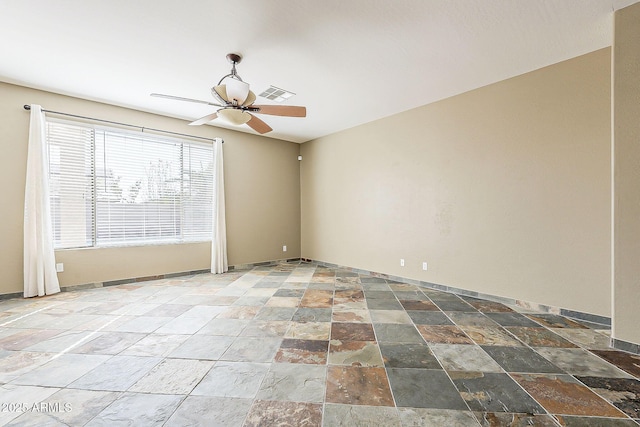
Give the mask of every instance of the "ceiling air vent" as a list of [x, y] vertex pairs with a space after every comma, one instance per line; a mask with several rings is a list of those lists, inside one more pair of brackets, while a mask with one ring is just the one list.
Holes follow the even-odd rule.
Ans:
[[278, 102], [283, 102], [296, 94], [288, 91], [274, 86], [271, 86], [258, 95], [261, 97]]

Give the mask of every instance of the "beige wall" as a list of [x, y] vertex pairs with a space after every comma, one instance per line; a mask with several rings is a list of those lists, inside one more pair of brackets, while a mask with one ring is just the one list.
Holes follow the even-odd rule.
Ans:
[[[296, 257], [300, 256], [299, 151], [300, 145], [209, 126], [189, 127], [185, 121], [2, 83], [0, 83], [0, 179], [3, 184], [3, 199], [0, 205], [0, 269], [2, 276], [0, 283], [0, 294], [22, 292], [22, 223], [29, 114], [22, 108], [23, 104], [39, 104], [48, 109], [212, 138], [221, 136], [224, 140], [226, 208], [229, 263], [233, 265]], [[58, 276], [63, 286], [202, 269], [210, 267], [210, 247], [206, 244], [175, 245], [58, 251], [55, 259], [65, 264], [65, 271]], [[287, 245], [288, 252], [282, 253], [282, 245]]]
[[[610, 48], [602, 50], [301, 145], [302, 256], [307, 258], [600, 315], [610, 316], [610, 227]], [[428, 262], [428, 271], [421, 271], [422, 261]], [[400, 267], [400, 258], [405, 258], [405, 267]]]
[[614, 315], [613, 337], [619, 340], [640, 344], [640, 311], [637, 306], [640, 301], [640, 82], [638, 78], [640, 71], [640, 2], [615, 12], [615, 31], [613, 58], [613, 71], [614, 152], [614, 237], [613, 254], [614, 273], [613, 277], [614, 289], [613, 311]]

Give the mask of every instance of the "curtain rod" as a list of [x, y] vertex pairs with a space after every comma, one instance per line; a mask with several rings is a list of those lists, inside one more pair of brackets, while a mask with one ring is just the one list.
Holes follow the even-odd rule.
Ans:
[[[77, 118], [91, 120], [106, 123], [118, 125], [131, 127], [139, 129], [143, 132], [146, 129], [151, 131], [186, 137], [205, 140], [214, 142], [215, 139], [174, 132], [162, 130], [161, 129], [149, 128], [118, 122], [77, 115], [61, 112], [49, 110], [42, 109], [43, 112], [67, 116]], [[31, 110], [31, 105], [26, 104], [23, 106], [25, 110]], [[220, 140], [224, 143], [221, 137]]]

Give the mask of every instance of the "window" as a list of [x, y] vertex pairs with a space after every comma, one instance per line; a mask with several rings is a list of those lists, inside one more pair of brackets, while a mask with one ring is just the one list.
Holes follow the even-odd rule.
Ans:
[[211, 240], [212, 227], [213, 177], [213, 150], [211, 145], [156, 136], [139, 132], [132, 132], [48, 119], [47, 129], [50, 169], [50, 194], [55, 249], [168, 243]]

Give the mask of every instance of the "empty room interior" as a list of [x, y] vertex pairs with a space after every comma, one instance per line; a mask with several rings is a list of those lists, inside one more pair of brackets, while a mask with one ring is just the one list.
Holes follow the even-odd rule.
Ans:
[[0, 425], [21, 426], [639, 426], [640, 420], [640, 4], [637, 0], [293, 1], [81, 2], [5, 1], [0, 14], [0, 176], [5, 185], [0, 213]]

